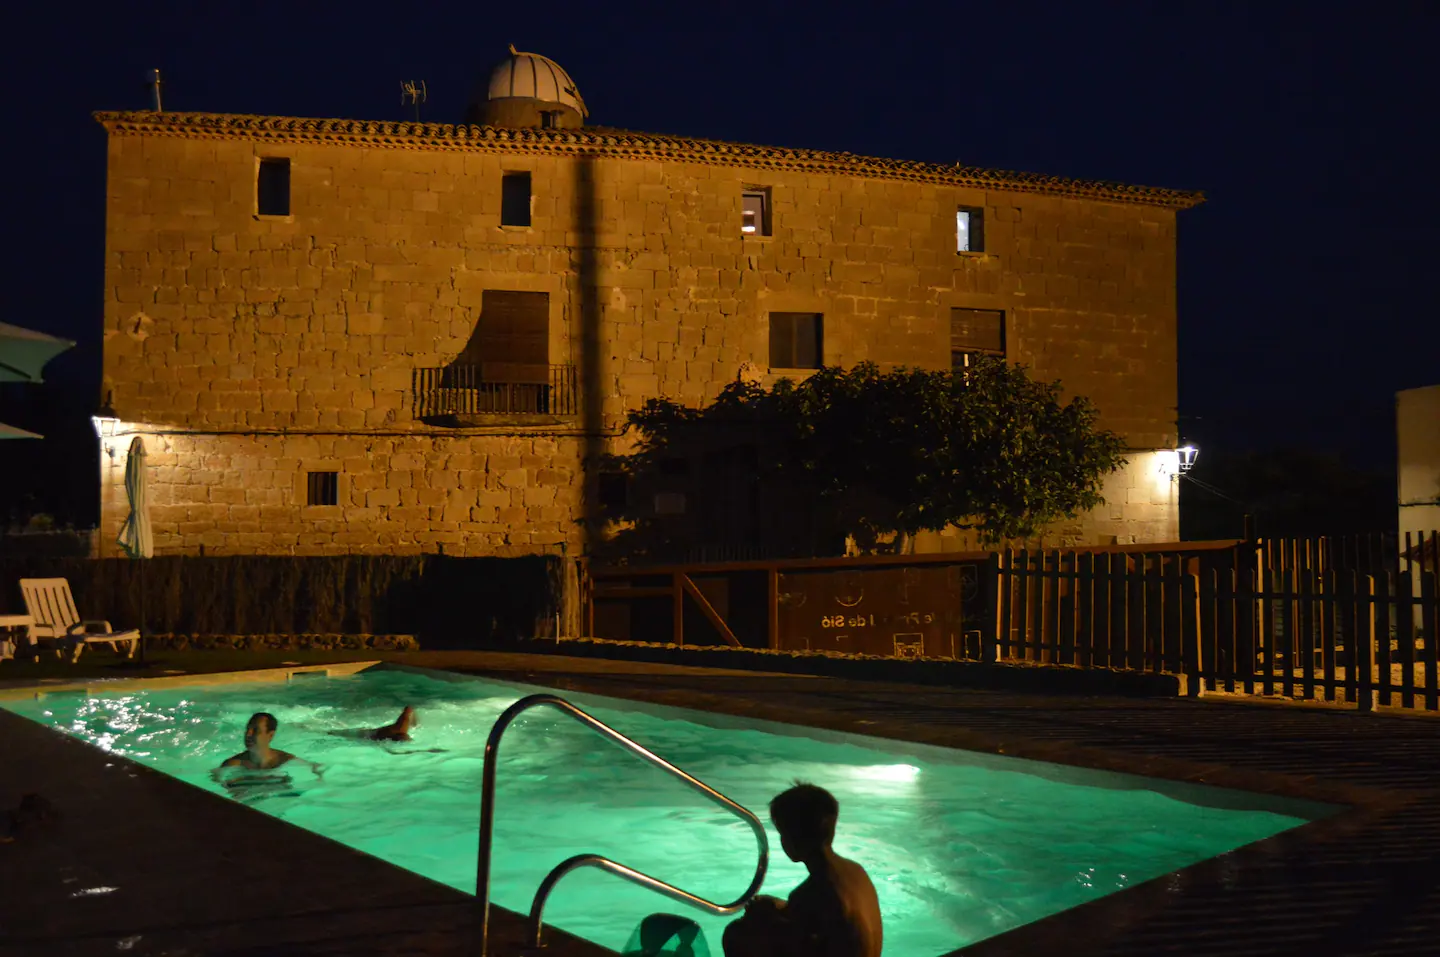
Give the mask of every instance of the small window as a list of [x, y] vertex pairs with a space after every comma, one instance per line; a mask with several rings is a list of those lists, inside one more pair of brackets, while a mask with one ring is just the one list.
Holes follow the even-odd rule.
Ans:
[[558, 127], [559, 111], [550, 110], [540, 111], [541, 129], [552, 129]]
[[624, 510], [628, 505], [628, 478], [623, 472], [601, 472], [598, 477], [598, 502], [603, 509], [617, 511]]
[[984, 212], [982, 207], [958, 207], [956, 216], [957, 226], [957, 252], [983, 252], [985, 248], [984, 243]]
[[749, 236], [771, 236], [770, 191], [764, 188], [748, 188], [743, 192], [742, 203], [742, 234]]
[[951, 308], [951, 340], [952, 370], [961, 371], [970, 367], [976, 357], [983, 355], [1005, 356], [1005, 326], [1004, 311], [962, 308]]
[[259, 216], [290, 216], [290, 158], [261, 158], [257, 174], [256, 209]]
[[531, 174], [527, 172], [503, 173], [502, 182], [501, 226], [531, 227]]
[[770, 313], [770, 367], [784, 369], [817, 369], [821, 367], [823, 355], [823, 318], [821, 314], [807, 313]]
[[307, 476], [307, 504], [311, 506], [333, 506], [338, 504], [338, 472], [332, 471], [310, 471]]

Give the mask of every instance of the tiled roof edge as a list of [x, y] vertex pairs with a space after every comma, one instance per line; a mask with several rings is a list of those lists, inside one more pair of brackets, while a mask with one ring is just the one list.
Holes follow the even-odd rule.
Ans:
[[792, 149], [671, 136], [596, 129], [517, 129], [466, 125], [204, 113], [99, 112], [93, 115], [112, 135], [168, 135], [202, 137], [245, 137], [268, 140], [349, 143], [372, 147], [520, 152], [556, 155], [588, 154], [647, 160], [667, 160], [764, 169], [845, 174], [885, 179], [1044, 194], [1179, 209], [1190, 208], [1204, 201], [1204, 193], [1028, 173], [888, 159], [808, 149]]

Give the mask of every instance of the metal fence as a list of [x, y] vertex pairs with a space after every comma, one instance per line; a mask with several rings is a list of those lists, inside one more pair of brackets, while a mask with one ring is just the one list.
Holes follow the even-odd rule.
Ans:
[[412, 376], [412, 391], [416, 418], [450, 415], [515, 415], [532, 414], [558, 416], [578, 415], [578, 393], [576, 368], [570, 365], [549, 366], [547, 382], [492, 381], [485, 378], [479, 366], [457, 365], [440, 368], [415, 369]]

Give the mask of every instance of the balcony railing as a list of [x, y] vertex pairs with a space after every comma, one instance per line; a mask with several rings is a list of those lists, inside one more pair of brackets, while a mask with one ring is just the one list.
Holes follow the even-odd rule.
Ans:
[[480, 366], [454, 366], [413, 370], [412, 382], [415, 416], [419, 418], [449, 415], [534, 415], [568, 416], [578, 414], [577, 370], [571, 365], [549, 366], [547, 382], [505, 382], [491, 381], [482, 376]]

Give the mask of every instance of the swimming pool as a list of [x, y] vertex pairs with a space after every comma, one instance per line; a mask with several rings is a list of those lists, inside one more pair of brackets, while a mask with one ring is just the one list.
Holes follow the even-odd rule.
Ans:
[[[886, 955], [933, 957], [1291, 828], [1327, 812], [1323, 806], [1014, 759], [568, 694], [590, 713], [763, 816], [768, 799], [799, 777], [829, 787], [841, 804], [836, 850], [863, 863], [877, 886], [886, 923]], [[323, 781], [295, 773], [298, 795], [255, 799], [252, 807], [467, 892], [474, 891], [479, 784], [485, 737], [500, 711], [535, 688], [433, 672], [378, 667], [350, 677], [54, 695], [0, 705], [208, 790], [224, 793], [209, 770], [242, 748], [243, 725], [253, 711], [270, 711], [280, 720], [274, 745], [324, 765]], [[542, 876], [567, 856], [595, 851], [714, 900], [734, 900], [754, 873], [754, 840], [748, 827], [680, 784], [548, 708], [519, 718], [506, 737], [499, 768], [493, 894], [496, 904], [524, 913]], [[618, 951], [643, 915], [681, 906], [597, 871], [581, 870], [560, 882], [546, 910], [547, 922]], [[416, 704], [423, 720], [411, 745], [381, 745], [334, 736], [334, 731], [388, 724], [403, 704]], [[771, 831], [772, 861], [764, 892], [785, 895], [805, 874], [783, 856]], [[695, 913], [717, 953], [724, 920]]]

